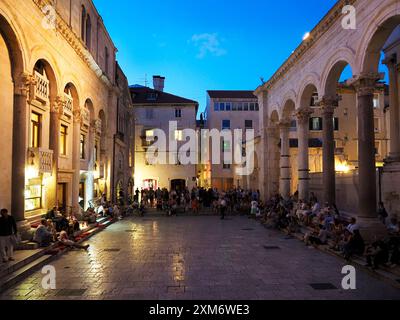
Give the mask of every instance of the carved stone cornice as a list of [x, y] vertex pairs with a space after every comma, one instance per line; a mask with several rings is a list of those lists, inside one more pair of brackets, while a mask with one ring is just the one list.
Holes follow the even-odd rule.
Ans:
[[383, 75], [379, 73], [364, 73], [354, 77], [348, 81], [348, 84], [352, 85], [356, 90], [357, 91], [357, 95], [360, 97], [368, 95], [372, 95], [375, 93], [377, 86], [377, 82], [383, 78]]
[[[86, 48], [81, 39], [73, 32], [71, 28], [58, 12], [56, 12], [57, 16], [55, 20], [55, 30], [64, 37], [64, 38], [74, 50], [79, 57], [95, 72], [99, 79], [100, 79], [111, 89], [115, 88], [109, 79], [104, 73], [100, 67], [94, 59], [92, 55]], [[54, 6], [53, 1], [45, 0], [32, 0], [37, 7], [43, 12], [43, 8], [48, 5]]]
[[347, 5], [352, 5], [358, 0], [339, 0], [335, 5], [322, 20], [312, 31], [309, 37], [304, 41], [299, 46], [286, 61], [266, 83], [261, 87], [267, 90], [270, 89], [291, 70], [315, 43], [334, 25], [337, 21], [343, 17], [342, 8]]

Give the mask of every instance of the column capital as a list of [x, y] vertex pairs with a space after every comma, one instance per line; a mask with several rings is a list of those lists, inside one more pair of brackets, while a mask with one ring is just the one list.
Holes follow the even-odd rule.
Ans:
[[335, 110], [339, 105], [340, 98], [337, 94], [336, 96], [323, 96], [319, 103], [320, 108], [321, 106], [322, 113], [323, 115], [332, 116], [333, 116]]
[[313, 112], [313, 111], [311, 108], [307, 107], [305, 108], [301, 108], [297, 110], [296, 115], [297, 118], [300, 123], [308, 123], [310, 116]]
[[289, 130], [291, 126], [291, 122], [288, 120], [282, 120], [278, 123], [278, 127], [282, 133], [282, 131], [287, 131]]
[[65, 101], [63, 96], [58, 95], [54, 100], [53, 102], [52, 100], [50, 112], [52, 113], [56, 113], [60, 115], [61, 116], [64, 110]]
[[16, 95], [20, 95], [22, 96], [29, 97], [28, 96], [32, 90], [33, 87], [36, 83], [35, 77], [31, 74], [24, 72], [23, 72], [14, 83], [14, 91]]
[[360, 96], [373, 95], [376, 89], [376, 85], [379, 80], [383, 79], [384, 75], [381, 73], [362, 73], [362, 74], [355, 76], [350, 80], [349, 79], [348, 84], [354, 86], [357, 92], [358, 96]]
[[81, 123], [82, 121], [82, 111], [79, 109], [73, 111], [73, 119], [74, 123]]

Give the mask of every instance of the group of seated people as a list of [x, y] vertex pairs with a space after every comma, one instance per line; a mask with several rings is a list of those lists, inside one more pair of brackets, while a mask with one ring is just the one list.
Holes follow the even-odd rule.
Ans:
[[89, 246], [82, 246], [78, 244], [71, 240], [75, 232], [80, 231], [80, 223], [74, 216], [68, 217], [64, 214], [60, 214], [57, 207], [55, 207], [47, 213], [45, 217], [41, 221], [39, 225], [36, 229], [33, 236], [33, 241], [39, 244], [40, 247], [47, 247], [54, 243], [59, 242], [65, 246], [78, 248], [87, 250]]
[[384, 220], [388, 233], [386, 237], [369, 245], [366, 244], [361, 234], [360, 229], [356, 219], [352, 218], [349, 224], [341, 215], [339, 211], [335, 205], [331, 206], [327, 204], [322, 208], [313, 193], [309, 203], [297, 200], [295, 196], [287, 200], [284, 199], [278, 195], [274, 197], [267, 203], [265, 212], [261, 220], [268, 227], [285, 230], [288, 234], [301, 232], [301, 227], [307, 227], [310, 231], [306, 232], [304, 236], [304, 241], [307, 245], [312, 246], [328, 245], [331, 249], [342, 253], [345, 259], [349, 261], [354, 255], [365, 256], [367, 259], [367, 265], [375, 270], [381, 265], [385, 265], [394, 267], [400, 264], [400, 222], [394, 217], [388, 217]]

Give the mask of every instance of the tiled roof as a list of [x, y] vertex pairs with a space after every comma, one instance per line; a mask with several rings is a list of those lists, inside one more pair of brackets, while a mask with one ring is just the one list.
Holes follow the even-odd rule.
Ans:
[[131, 86], [130, 89], [133, 104], [150, 104], [154, 105], [159, 104], [192, 104], [198, 105], [198, 102], [188, 99], [167, 93], [166, 92], [158, 91], [148, 87], [135, 86]]

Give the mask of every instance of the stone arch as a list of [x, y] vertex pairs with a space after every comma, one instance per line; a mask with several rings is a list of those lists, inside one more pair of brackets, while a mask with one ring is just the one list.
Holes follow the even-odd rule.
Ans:
[[72, 97], [73, 101], [72, 106], [72, 111], [74, 111], [79, 110], [80, 106], [79, 93], [77, 89], [77, 88], [73, 82], [68, 82], [64, 87], [64, 93]]
[[281, 117], [283, 120], [291, 120], [296, 109], [295, 103], [293, 99], [292, 98], [288, 98], [284, 103], [282, 108], [282, 112]]
[[320, 93], [321, 91], [319, 87], [318, 88], [320, 81], [320, 77], [315, 73], [310, 73], [310, 74], [306, 76], [304, 80], [299, 87], [296, 104], [296, 109], [307, 107], [310, 107], [311, 97], [313, 96], [314, 92]]
[[48, 61], [48, 60], [40, 58], [41, 59], [36, 60], [32, 70], [34, 72], [36, 71], [46, 78], [49, 82], [49, 96], [50, 102], [55, 100], [58, 95], [58, 85], [59, 81], [58, 81], [56, 73], [54, 70], [53, 65], [51, 65]]
[[385, 43], [396, 27], [400, 25], [400, 8], [397, 0], [393, 0], [390, 4], [386, 6], [369, 20], [371, 21], [361, 39], [364, 39], [358, 49], [357, 54], [357, 63], [358, 63], [360, 72], [369, 73], [377, 73], [378, 71], [379, 63], [381, 55], [381, 51]]
[[270, 116], [270, 125], [277, 125], [279, 122], [279, 113], [277, 109], [273, 110]]
[[351, 69], [353, 74], [356, 74], [355, 53], [351, 49], [347, 48], [340, 48], [334, 53], [327, 63], [326, 67], [323, 72], [320, 86], [322, 95], [336, 96], [337, 84], [344, 69], [349, 65]]

